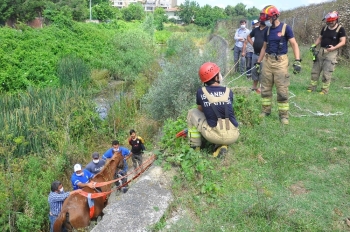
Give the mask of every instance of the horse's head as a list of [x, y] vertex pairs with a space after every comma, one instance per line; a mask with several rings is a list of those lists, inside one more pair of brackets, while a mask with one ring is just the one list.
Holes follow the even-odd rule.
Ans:
[[94, 176], [93, 180], [97, 182], [101, 182], [109, 180], [112, 180], [113, 177], [118, 167], [119, 168], [123, 168], [124, 163], [123, 161], [123, 157], [120, 152], [114, 152], [112, 157], [106, 163], [100, 172]]
[[122, 169], [124, 166], [124, 159], [120, 151], [113, 151], [113, 155], [111, 159], [111, 161], [113, 160], [117, 168]]

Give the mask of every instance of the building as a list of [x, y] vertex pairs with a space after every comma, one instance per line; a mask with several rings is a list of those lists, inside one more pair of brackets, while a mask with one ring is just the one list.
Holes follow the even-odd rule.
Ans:
[[129, 4], [133, 4], [138, 3], [138, 2], [143, 4], [143, 1], [139, 0], [111, 0], [112, 4], [112, 6], [119, 8], [123, 8], [128, 6]]
[[168, 19], [173, 19], [178, 22], [180, 22], [181, 19], [180, 18], [178, 15], [178, 8], [174, 7], [175, 8], [170, 8], [165, 10], [166, 12], [167, 17], [168, 15]]
[[144, 7], [145, 12], [153, 12], [157, 7], [161, 7], [165, 9], [166, 10], [176, 7], [177, 3], [177, 0], [111, 0], [112, 4], [112, 6], [120, 8], [122, 8], [126, 7], [130, 4], [141, 3]]

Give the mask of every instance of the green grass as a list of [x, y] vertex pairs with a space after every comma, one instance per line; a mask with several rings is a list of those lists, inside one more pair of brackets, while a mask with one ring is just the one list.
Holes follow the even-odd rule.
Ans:
[[[198, 185], [199, 180], [189, 181], [182, 178], [174, 183], [173, 190], [176, 200], [173, 204], [173, 208], [187, 209], [188, 214], [171, 227], [170, 231], [343, 231], [349, 229], [343, 220], [350, 215], [350, 205], [349, 201], [350, 187], [348, 180], [350, 176], [350, 163], [347, 157], [350, 151], [350, 142], [346, 135], [350, 135], [349, 120], [349, 89], [343, 88], [350, 85], [348, 77], [348, 68], [339, 64], [334, 73], [329, 94], [324, 96], [314, 93], [309, 93], [305, 90], [309, 83], [312, 64], [311, 57], [306, 48], [302, 48], [303, 69], [300, 74], [294, 75], [290, 69], [291, 81], [290, 90], [295, 96], [290, 99], [290, 125], [284, 126], [279, 122], [275, 95], [272, 116], [254, 122], [251, 126], [246, 123], [240, 125], [241, 134], [238, 142], [230, 146], [229, 153], [224, 160], [217, 160], [212, 158], [210, 153], [202, 152], [201, 158], [209, 161], [213, 168], [213, 175], [204, 175], [200, 181], [207, 183], [215, 183], [220, 187], [216, 194], [201, 194]], [[247, 95], [247, 107], [260, 109], [259, 95], [252, 93]], [[251, 82], [243, 77], [232, 83], [236, 87], [251, 87]], [[342, 112], [342, 115], [324, 116], [316, 116], [316, 111], [324, 114]], [[238, 76], [230, 76], [228, 80], [232, 79]], [[294, 57], [290, 55], [290, 60], [294, 61]], [[189, 217], [194, 222], [189, 224]], [[238, 121], [246, 120], [238, 117]], [[236, 94], [236, 100], [241, 95]], [[252, 115], [257, 116], [255, 110]]]

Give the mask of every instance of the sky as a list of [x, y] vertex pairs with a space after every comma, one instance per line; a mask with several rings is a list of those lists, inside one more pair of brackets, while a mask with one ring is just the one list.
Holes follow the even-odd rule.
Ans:
[[[288, 10], [293, 9], [297, 7], [303, 6], [307, 6], [311, 4], [315, 4], [325, 2], [328, 0], [270, 0], [266, 1], [258, 0], [191, 0], [189, 1], [194, 1], [198, 3], [201, 7], [207, 4], [213, 6], [211, 7], [218, 6], [224, 8], [229, 5], [234, 6], [238, 4], [238, 3], [242, 3], [246, 5], [246, 9], [254, 6], [260, 10], [264, 8], [267, 5], [275, 5], [280, 11], [283, 10]], [[185, 2], [185, 0], [177, 0], [177, 4], [180, 5], [180, 4]]]

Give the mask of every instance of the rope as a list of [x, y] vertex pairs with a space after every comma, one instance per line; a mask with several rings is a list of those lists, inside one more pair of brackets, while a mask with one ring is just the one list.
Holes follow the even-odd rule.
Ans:
[[[314, 112], [308, 109], [304, 109], [295, 103], [296, 102], [290, 101], [290, 104], [292, 104], [298, 109], [301, 111], [304, 111], [310, 113], [311, 115], [302, 114], [298, 115], [294, 115], [289, 112], [290, 115], [294, 117], [301, 117], [318, 116], [323, 116], [327, 117], [332, 116], [339, 116], [345, 114], [342, 112], [337, 112], [333, 113], [327, 112], [329, 113], [324, 113], [320, 111], [318, 111]], [[290, 99], [295, 97], [297, 96], [293, 93], [289, 91], [289, 92], [292, 96], [288, 98]]]
[[[122, 185], [119, 186], [115, 189], [107, 192], [91, 193], [91, 197], [92, 199], [102, 197], [107, 195], [121, 188], [129, 183], [133, 180], [137, 178], [142, 173], [146, 170], [147, 170], [150, 165], [151, 167], [151, 165], [156, 158], [157, 157], [153, 154], [152, 156], [148, 158], [145, 162], [143, 162], [141, 166], [138, 167], [131, 172], [130, 171], [127, 175], [120, 177], [120, 178], [105, 182], [95, 182], [94, 188], [99, 187], [107, 185], [125, 178], [135, 172], [137, 172], [135, 176], [133, 178], [126, 182]], [[79, 194], [83, 196], [87, 197], [89, 193], [84, 191], [80, 191]]]
[[233, 66], [222, 79], [223, 81], [233, 69], [234, 68], [235, 68], [240, 61], [242, 56], [240, 56], [238, 60]]
[[246, 73], [254, 69], [255, 69], [255, 65], [254, 67], [246, 71], [242, 74], [236, 78], [235, 78], [229, 82], [228, 81], [227, 86], [232, 82], [239, 79], [240, 78], [245, 75], [246, 75]]

